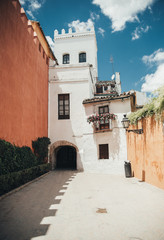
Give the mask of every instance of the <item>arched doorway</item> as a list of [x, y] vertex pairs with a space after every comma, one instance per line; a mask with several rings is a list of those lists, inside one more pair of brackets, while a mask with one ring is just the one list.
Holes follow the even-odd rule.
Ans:
[[56, 160], [56, 169], [76, 169], [77, 165], [76, 167], [76, 149], [72, 146], [64, 145], [66, 146], [60, 146], [55, 150]]

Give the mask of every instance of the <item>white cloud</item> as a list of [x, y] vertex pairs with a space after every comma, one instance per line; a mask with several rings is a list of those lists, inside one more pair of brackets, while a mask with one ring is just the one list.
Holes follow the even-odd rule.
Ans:
[[148, 7], [148, 8], [151, 14], [153, 13], [151, 6]]
[[102, 35], [104, 37], [105, 30], [100, 27], [98, 29], [98, 33]]
[[22, 5], [23, 5], [27, 14], [33, 19], [35, 19], [35, 18], [34, 14], [38, 12], [37, 11], [41, 8], [45, 1], [46, 0], [19, 0], [21, 4]]
[[100, 16], [97, 14], [93, 12], [90, 13], [90, 18], [94, 21], [95, 20], [99, 20]]
[[135, 31], [132, 33], [132, 40], [135, 40], [140, 38], [142, 34], [148, 32], [150, 28], [150, 26], [146, 26], [145, 28], [143, 27], [136, 27]]
[[145, 82], [142, 84], [141, 91], [144, 92], [151, 92], [157, 89], [163, 85], [164, 85], [164, 51], [163, 49], [159, 49], [152, 54], [148, 56], [143, 56], [142, 61], [146, 64], [150, 66], [152, 66], [156, 65], [156, 69], [154, 73], [148, 74], [141, 79]]
[[46, 36], [46, 38], [53, 52], [54, 52], [54, 42], [50, 36]]
[[151, 54], [152, 55], [146, 56], [147, 55], [143, 56], [142, 61], [146, 64], [151, 66], [151, 65], [155, 63], [155, 64], [159, 64], [163, 62], [164, 62], [164, 49], [158, 49], [158, 50]]
[[35, 18], [31, 10], [27, 10], [26, 12], [32, 19], [36, 19]]
[[93, 22], [90, 18], [86, 21], [88, 22], [80, 22], [80, 20], [77, 20], [72, 22], [68, 24], [69, 27], [74, 29], [76, 31], [81, 31], [79, 32], [90, 30], [93, 28]]
[[[80, 22], [80, 20], [72, 21], [72, 22], [68, 24], [68, 27], [73, 29], [74, 30], [78, 32], [89, 31], [93, 29], [94, 27], [94, 22], [98, 20], [99, 20], [100, 16], [94, 12], [90, 12], [90, 18], [85, 22]], [[102, 30], [99, 30], [99, 33], [103, 35], [104, 35], [104, 34], [103, 30], [104, 31], [101, 27], [100, 29]]]
[[39, 9], [39, 7], [40, 9], [42, 5], [40, 1], [40, 4], [37, 0], [33, 0], [33, 2], [32, 0], [29, 6], [29, 8], [31, 11], [35, 11]]
[[127, 22], [130, 22], [139, 21], [138, 14], [144, 11], [149, 7], [152, 5], [155, 0], [93, 0], [92, 3], [99, 6], [101, 9], [102, 13], [108, 17], [112, 22], [112, 26], [113, 32], [120, 31], [124, 29], [126, 25]]
[[138, 31], [138, 28], [136, 28], [134, 32], [132, 34], [132, 40], [135, 40], [140, 38], [140, 35]]
[[158, 66], [156, 71], [154, 72], [156, 73], [148, 74], [143, 78], [145, 82], [142, 86], [141, 89], [142, 92], [151, 92], [157, 89], [163, 85], [164, 85], [164, 64], [162, 64]]

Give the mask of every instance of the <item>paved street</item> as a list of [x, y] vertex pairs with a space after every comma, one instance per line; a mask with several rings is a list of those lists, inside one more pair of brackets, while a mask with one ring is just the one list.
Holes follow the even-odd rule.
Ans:
[[164, 240], [164, 191], [145, 183], [141, 182], [134, 178], [127, 179], [123, 176], [118, 176], [106, 174], [86, 173], [79, 173], [71, 171], [56, 171], [49, 174], [38, 181], [31, 184], [19, 191], [0, 201], [0, 239], [7, 240], [100, 240]]

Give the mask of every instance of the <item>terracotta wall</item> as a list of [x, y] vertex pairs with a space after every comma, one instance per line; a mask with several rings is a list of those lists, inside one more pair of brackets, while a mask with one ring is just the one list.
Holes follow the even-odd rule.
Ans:
[[0, 7], [0, 51], [0, 138], [7, 140], [20, 146], [25, 145], [31, 146], [31, 141], [38, 137], [47, 136], [48, 134], [48, 66], [46, 62], [46, 54], [43, 59], [43, 48], [40, 53], [39, 48], [39, 42], [33, 31], [32, 26], [28, 25], [28, 19], [24, 13], [21, 14], [21, 7], [18, 1], [6, 0], [0, 0]]
[[164, 189], [164, 137], [163, 126], [162, 122], [156, 122], [154, 117], [150, 117], [139, 121], [138, 126], [131, 126], [129, 129], [141, 128], [143, 123], [143, 128], [144, 134], [138, 134], [131, 132], [127, 133], [127, 144], [128, 160], [130, 160], [132, 165], [132, 169], [134, 176], [139, 179], [147, 182], [160, 188]]

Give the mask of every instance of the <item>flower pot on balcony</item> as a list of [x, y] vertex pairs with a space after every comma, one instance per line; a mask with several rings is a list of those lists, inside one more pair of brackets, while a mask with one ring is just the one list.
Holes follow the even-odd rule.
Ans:
[[100, 124], [104, 124], [104, 119], [101, 119], [100, 122]]
[[109, 123], [109, 119], [106, 118], [105, 121], [105, 123]]
[[99, 122], [97, 120], [95, 123], [95, 127], [98, 128], [99, 128]]

